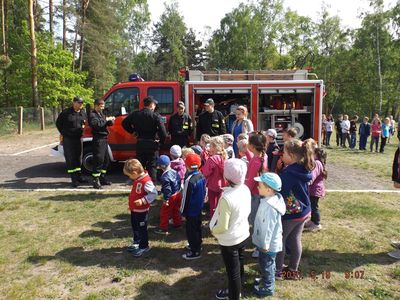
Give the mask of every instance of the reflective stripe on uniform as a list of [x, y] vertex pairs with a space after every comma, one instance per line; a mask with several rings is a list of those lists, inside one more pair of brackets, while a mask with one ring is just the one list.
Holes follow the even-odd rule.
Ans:
[[67, 170], [67, 173], [71, 173], [80, 172], [81, 170], [81, 168], [77, 168], [73, 169]]
[[219, 128], [219, 124], [212, 124], [212, 127]]
[[106, 174], [107, 170], [102, 169], [102, 170], [99, 171], [103, 174]]
[[92, 176], [95, 177], [100, 177], [101, 175], [101, 173], [92, 173]]

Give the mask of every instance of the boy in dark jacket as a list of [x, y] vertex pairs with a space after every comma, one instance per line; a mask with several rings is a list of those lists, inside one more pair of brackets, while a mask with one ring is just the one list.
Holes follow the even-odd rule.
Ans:
[[186, 166], [188, 171], [186, 177], [184, 185], [181, 207], [180, 212], [181, 210], [182, 215], [186, 217], [186, 233], [189, 245], [188, 248], [188, 252], [182, 255], [183, 259], [190, 260], [201, 258], [200, 250], [201, 251], [202, 238], [201, 225], [201, 214], [206, 194], [206, 179], [199, 171], [201, 164], [201, 159], [199, 155], [195, 154], [189, 154], [185, 160]]
[[341, 123], [343, 120], [343, 115], [339, 114], [337, 119], [335, 123], [336, 135], [336, 141], [338, 148], [341, 144], [342, 146], [342, 130]]
[[179, 175], [175, 170], [171, 169], [171, 163], [169, 157], [165, 155], [161, 155], [158, 160], [157, 163], [158, 166], [163, 172], [161, 176], [161, 191], [163, 195], [163, 203], [160, 210], [160, 223], [159, 228], [155, 230], [155, 233], [162, 234], [168, 234], [168, 229], [169, 219], [172, 215], [173, 225], [176, 228], [180, 227], [182, 223], [180, 212], [179, 210], [181, 202], [181, 179]]
[[368, 117], [364, 117], [363, 123], [359, 125], [359, 133], [360, 137], [359, 148], [361, 150], [366, 150], [367, 140], [371, 133], [371, 126], [369, 122], [368, 123], [369, 119]]

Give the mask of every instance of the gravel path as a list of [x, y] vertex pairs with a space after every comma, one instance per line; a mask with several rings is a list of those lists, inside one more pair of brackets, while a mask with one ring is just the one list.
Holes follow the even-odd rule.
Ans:
[[[45, 145], [47, 145], [58, 141], [58, 132], [54, 129], [50, 129], [43, 132], [38, 132], [28, 133], [22, 136], [9, 136], [0, 138], [0, 158], [2, 162], [0, 165], [0, 188], [7, 189], [25, 189], [48, 188], [69, 188], [69, 184], [70, 180], [65, 171], [64, 157], [54, 157], [50, 155], [50, 151], [51, 147], [46, 147], [18, 155], [13, 154]], [[376, 176], [370, 173], [366, 174], [364, 170], [352, 167], [350, 168], [344, 164], [330, 164], [328, 159], [327, 171], [328, 169], [328, 179], [326, 185], [328, 189], [343, 190], [393, 190], [392, 182], [388, 179]], [[114, 184], [108, 188], [126, 188], [127, 177], [122, 174], [122, 163], [116, 163], [111, 166], [109, 173], [110, 179]], [[92, 186], [87, 183], [86, 188]]]

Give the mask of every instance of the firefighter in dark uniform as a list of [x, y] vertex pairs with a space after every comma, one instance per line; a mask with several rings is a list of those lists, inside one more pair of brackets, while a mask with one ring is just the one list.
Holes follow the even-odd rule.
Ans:
[[81, 174], [82, 152], [82, 141], [81, 139], [87, 116], [84, 110], [82, 110], [83, 106], [83, 99], [79, 96], [74, 97], [72, 107], [66, 109], [61, 112], [56, 121], [56, 126], [63, 138], [63, 147], [67, 168], [67, 172], [70, 174], [72, 182], [72, 187], [76, 188], [81, 183], [88, 182], [83, 179]]
[[208, 98], [204, 104], [205, 109], [206, 111], [200, 114], [198, 123], [196, 129], [196, 137], [198, 142], [200, 139], [202, 134], [207, 134], [211, 136], [216, 136], [221, 135], [226, 133], [226, 127], [223, 115], [221, 112], [214, 109], [215, 104], [212, 98]]
[[93, 170], [92, 174], [93, 178], [93, 188], [100, 189], [102, 185], [110, 185], [112, 182], [107, 181], [105, 176], [109, 163], [109, 159], [107, 138], [109, 133], [107, 127], [113, 125], [115, 117], [105, 117], [103, 113], [104, 106], [105, 104], [104, 100], [96, 99], [94, 103], [94, 110], [90, 113], [89, 118], [89, 124], [92, 130], [93, 140], [92, 139], [93, 161]]
[[[136, 157], [146, 169], [154, 182], [156, 181], [156, 159], [157, 161], [156, 153], [159, 149], [159, 143], [164, 144], [166, 137], [166, 130], [159, 114], [153, 111], [158, 103], [153, 97], [149, 96], [143, 99], [144, 107], [142, 110], [133, 112], [124, 119], [122, 123], [123, 128], [129, 133], [136, 134], [137, 138], [136, 151]], [[156, 138], [157, 134], [159, 138]]]
[[179, 101], [177, 106], [178, 112], [171, 116], [169, 122], [169, 131], [171, 135], [171, 141], [172, 145], [178, 145], [181, 147], [187, 146], [189, 138], [192, 133], [192, 122], [191, 118], [185, 111], [185, 106], [183, 102]]

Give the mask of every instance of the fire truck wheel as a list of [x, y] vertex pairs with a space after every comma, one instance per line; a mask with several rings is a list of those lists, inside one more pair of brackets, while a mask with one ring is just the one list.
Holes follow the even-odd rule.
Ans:
[[296, 123], [295, 122], [293, 126], [297, 131], [297, 133], [296, 138], [299, 139], [304, 135], [304, 128], [302, 124], [297, 122]]
[[93, 168], [93, 154], [92, 147], [89, 145], [84, 145], [83, 151], [82, 164], [82, 168], [84, 172], [88, 174], [92, 174]]

